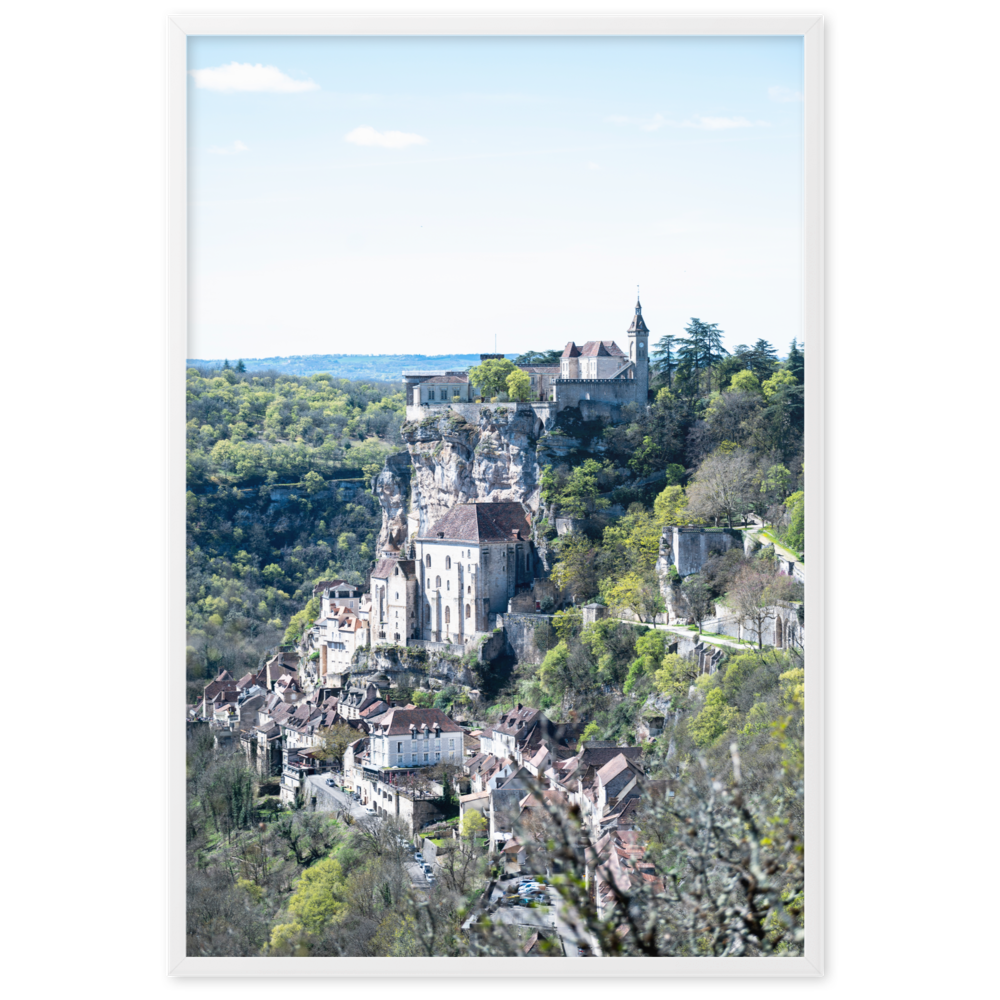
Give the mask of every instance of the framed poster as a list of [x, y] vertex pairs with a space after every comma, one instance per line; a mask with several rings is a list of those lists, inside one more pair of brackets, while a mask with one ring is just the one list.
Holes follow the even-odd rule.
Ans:
[[[822, 15], [475, 15], [180, 15], [166, 15], [166, 664], [185, 659], [185, 373], [187, 365], [314, 355], [520, 355], [577, 342], [625, 344], [634, 284], [651, 331], [649, 346], [700, 321], [726, 335], [724, 354], [765, 342], [786, 356], [791, 344], [809, 347], [811, 379], [805, 398], [805, 445], [810, 454], [809, 589], [810, 697], [805, 710], [805, 826], [811, 861], [804, 878], [810, 900], [822, 898], [823, 472]], [[210, 958], [186, 955], [184, 858], [184, 676], [166, 670], [167, 975], [371, 975], [370, 958]], [[819, 976], [824, 973], [822, 907], [812, 909], [804, 957], [650, 958], [641, 963], [594, 957], [530, 966], [534, 975]], [[377, 958], [378, 975], [509, 974], [500, 958], [411, 959]]]

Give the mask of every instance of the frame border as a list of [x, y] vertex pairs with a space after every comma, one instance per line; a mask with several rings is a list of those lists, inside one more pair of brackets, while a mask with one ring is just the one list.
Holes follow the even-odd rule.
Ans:
[[[636, 16], [495, 15], [253, 16], [180, 15], [166, 18], [166, 133], [167, 144], [166, 255], [166, 333], [167, 565], [165, 705], [167, 713], [167, 975], [174, 977], [447, 977], [575, 978], [644, 977], [823, 977], [825, 956], [825, 554], [824, 550], [825, 480], [825, 113], [824, 21], [821, 16]], [[515, 35], [801, 35], [804, 40], [804, 80], [803, 319], [810, 360], [805, 371], [805, 451], [811, 456], [806, 474], [807, 546], [815, 569], [807, 584], [810, 600], [809, 696], [805, 712], [805, 827], [809, 850], [804, 889], [811, 901], [805, 956], [792, 958], [649, 958], [624, 962], [615, 958], [591, 958], [584, 964], [520, 962], [517, 958], [384, 958], [376, 971], [368, 958], [202, 958], [186, 956], [185, 909], [185, 690], [182, 679], [171, 679], [171, 665], [181, 662], [184, 648], [185, 560], [185, 362], [187, 339], [187, 39], [189, 35]]]

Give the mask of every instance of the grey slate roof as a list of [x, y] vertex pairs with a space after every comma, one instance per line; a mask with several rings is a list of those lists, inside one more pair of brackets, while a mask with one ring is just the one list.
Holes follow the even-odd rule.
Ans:
[[641, 302], [637, 299], [633, 320], [628, 330], [629, 333], [647, 333], [649, 332], [641, 313]]
[[475, 543], [507, 541], [519, 539], [527, 540], [530, 533], [530, 519], [520, 503], [504, 501], [460, 504], [453, 507], [437, 522], [423, 538], [431, 541], [440, 536], [448, 540], [466, 541]]

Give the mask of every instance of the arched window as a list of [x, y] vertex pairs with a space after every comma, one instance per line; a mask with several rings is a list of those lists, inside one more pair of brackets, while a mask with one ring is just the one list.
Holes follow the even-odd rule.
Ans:
[[466, 619], [471, 618], [471, 605], [466, 603], [465, 608], [465, 615]]
[[451, 569], [451, 560], [450, 556], [446, 556], [445, 563], [445, 569], [447, 570]]
[[446, 606], [445, 611], [444, 620], [446, 624], [450, 623], [450, 606]]
[[427, 553], [425, 561], [427, 567], [429, 568], [431, 565], [431, 555]]
[[440, 588], [441, 586], [441, 577], [437, 575], [436, 579], [436, 583], [435, 584], [436, 588]]

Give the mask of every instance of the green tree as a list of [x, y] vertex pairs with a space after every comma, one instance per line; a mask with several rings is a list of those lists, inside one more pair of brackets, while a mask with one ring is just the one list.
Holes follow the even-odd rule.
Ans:
[[643, 677], [653, 677], [660, 666], [665, 652], [667, 635], [663, 632], [650, 630], [637, 639], [635, 646], [637, 656], [630, 666], [623, 690], [625, 694], [630, 694]]
[[762, 337], [755, 342], [748, 355], [748, 368], [762, 381], [773, 373], [777, 363], [777, 352], [771, 344]]
[[689, 723], [689, 732], [696, 746], [704, 748], [715, 742], [739, 721], [739, 709], [727, 704], [723, 691], [717, 687], [708, 692], [703, 708]]
[[785, 501], [786, 510], [790, 512], [790, 523], [785, 535], [785, 540], [789, 547], [799, 551], [804, 551], [804, 518], [805, 508], [803, 491], [799, 491], [789, 496]]
[[749, 370], [744, 370], [736, 373], [731, 379], [727, 391], [736, 392], [759, 393], [761, 390], [761, 384], [756, 374]]
[[288, 908], [308, 932], [316, 933], [327, 924], [337, 919], [344, 913], [346, 908], [343, 898], [345, 882], [340, 862], [335, 858], [325, 858], [304, 871], [294, 893], [289, 899]]
[[337, 761], [338, 766], [342, 765], [343, 757], [348, 745], [358, 739], [360, 734], [345, 723], [337, 722], [333, 726], [320, 730], [317, 734], [320, 740], [319, 747], [324, 759]]
[[466, 812], [461, 821], [460, 826], [460, 833], [463, 838], [468, 839], [472, 839], [481, 835], [486, 828], [487, 824], [482, 814], [478, 810], [469, 808]]
[[497, 395], [506, 389], [507, 378], [516, 370], [514, 363], [506, 358], [502, 359], [487, 359], [477, 366], [470, 367], [468, 374], [470, 383], [479, 389], [483, 396], [487, 398]]
[[582, 627], [582, 611], [577, 608], [568, 608], [556, 612], [552, 619], [552, 628], [559, 640], [567, 640], [577, 635]]
[[571, 517], [583, 518], [597, 510], [606, 508], [611, 504], [608, 499], [601, 497], [598, 477], [602, 471], [601, 463], [589, 457], [580, 465], [573, 469], [560, 497], [559, 504], [563, 512]]
[[314, 471], [310, 471], [303, 477], [303, 485], [308, 493], [314, 494], [323, 489], [326, 484], [322, 476]]
[[660, 526], [682, 526], [691, 522], [691, 518], [687, 511], [687, 499], [684, 488], [679, 485], [667, 486], [654, 500], [654, 517]]
[[686, 600], [692, 616], [696, 623], [700, 634], [703, 620], [711, 615], [714, 605], [710, 588], [701, 574], [692, 574], [685, 578], [681, 585], [681, 590]]
[[633, 505], [629, 512], [617, 521], [605, 528], [603, 535], [603, 544], [615, 571], [622, 571], [627, 568], [642, 571], [651, 570], [657, 562], [662, 531], [662, 525], [655, 515]]
[[795, 378], [799, 385], [804, 385], [804, 354], [797, 343], [797, 340], [793, 339], [786, 362], [786, 368]]
[[246, 373], [246, 366], [243, 359], [239, 359], [235, 367], [235, 371], [239, 373]]
[[530, 395], [531, 388], [530, 375], [519, 368], [510, 373], [507, 377], [506, 382], [507, 391], [510, 398], [521, 401], [527, 400]]
[[674, 373], [677, 367], [679, 346], [682, 340], [672, 335], [665, 335], [656, 344], [651, 354], [651, 362], [650, 367], [658, 381], [668, 389], [672, 387]]
[[666, 610], [655, 571], [648, 571], [644, 573], [630, 572], [625, 574], [610, 585], [604, 595], [607, 605], [616, 613], [620, 615], [630, 610], [638, 617], [641, 622], [652, 623], [656, 615], [661, 614]]
[[733, 517], [744, 517], [759, 498], [759, 481], [754, 463], [747, 451], [738, 448], [726, 454], [724, 441], [718, 450], [710, 455], [701, 463], [687, 492], [689, 505], [692, 512], [701, 516], [726, 519], [728, 527], [733, 528]]
[[654, 673], [654, 681], [657, 691], [670, 697], [673, 703], [678, 703], [687, 697], [689, 689], [699, 675], [697, 660], [686, 658], [675, 653], [664, 655], [659, 669]]
[[765, 399], [769, 400], [784, 387], [791, 387], [799, 384], [793, 374], [787, 370], [783, 369], [776, 372], [764, 381], [761, 387], [764, 395]]
[[558, 349], [546, 351], [528, 351], [521, 354], [515, 359], [514, 364], [519, 366], [523, 365], [540, 366], [553, 366], [558, 364], [562, 355], [562, 351]]
[[577, 746], [578, 751], [582, 750], [586, 741], [596, 740], [600, 739], [601, 729], [596, 721], [592, 721], [586, 725], [580, 736]]
[[677, 373], [684, 383], [688, 395], [706, 395], [711, 392], [711, 368], [729, 353], [722, 345], [723, 331], [715, 324], [707, 324], [696, 318], [692, 318], [685, 330], [688, 336], [682, 343], [678, 353], [679, 360]]

